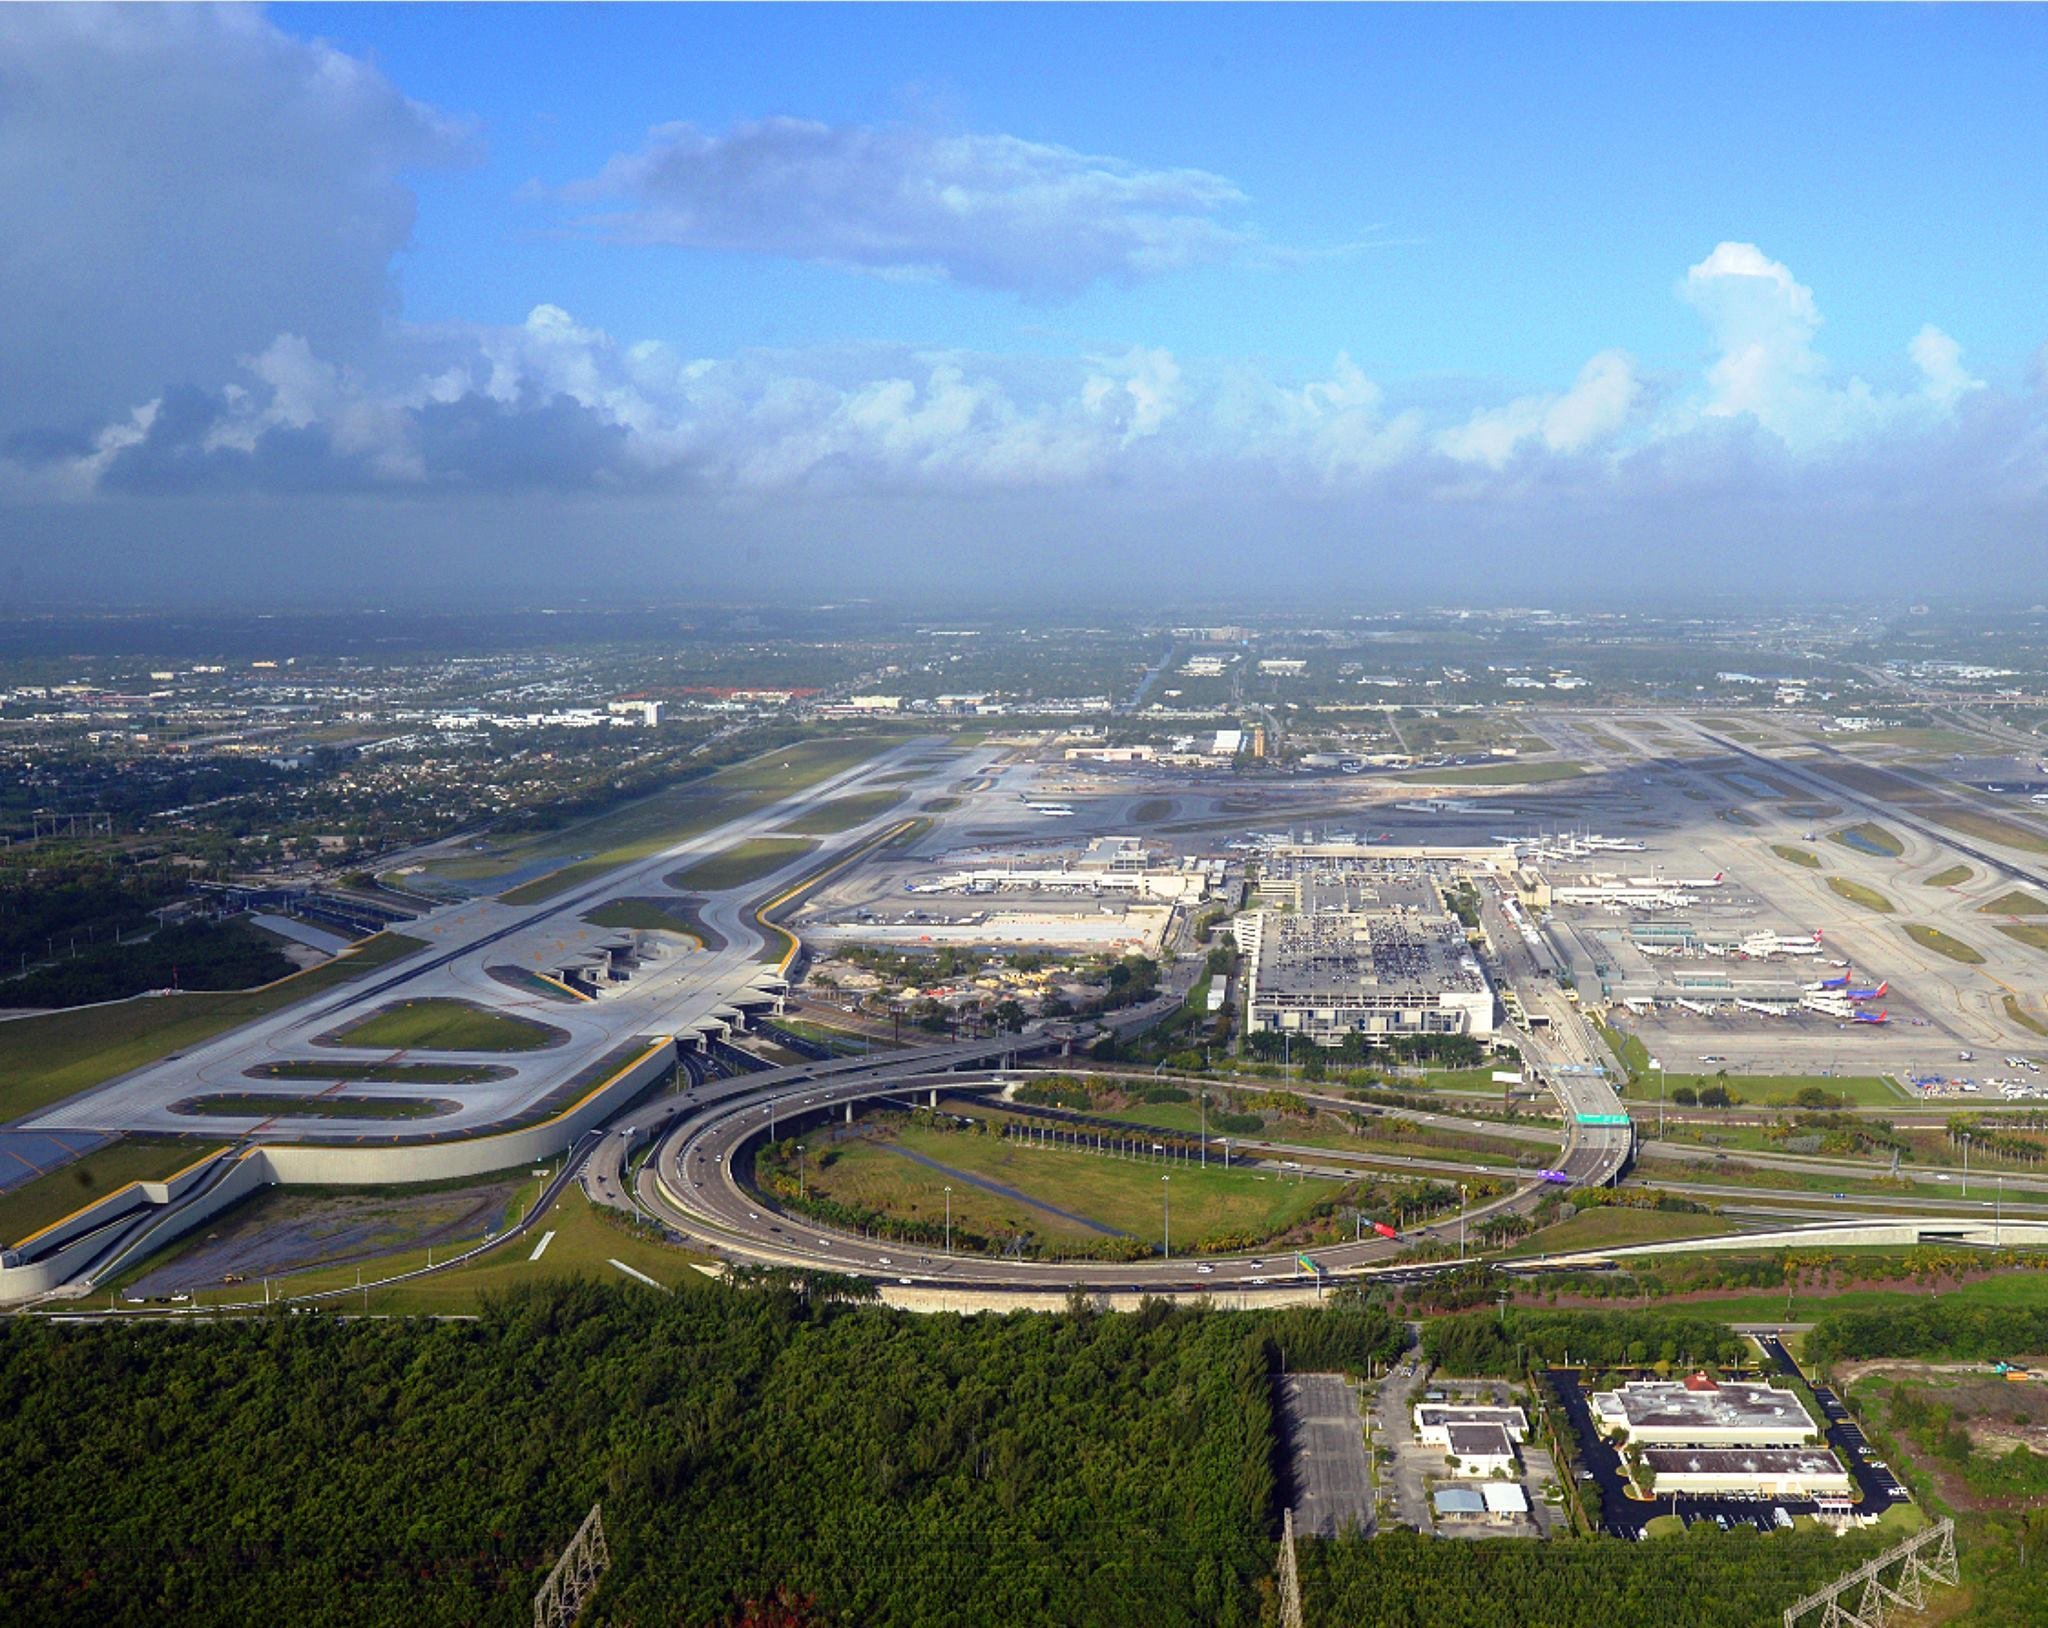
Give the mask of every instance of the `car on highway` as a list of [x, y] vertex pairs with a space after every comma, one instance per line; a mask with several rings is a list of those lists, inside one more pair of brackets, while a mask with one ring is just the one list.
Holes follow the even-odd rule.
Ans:
[[1214, 1267], [1210, 1264], [1205, 1262], [1203, 1263], [1198, 1263], [1195, 1268], [1196, 1273], [1202, 1275], [1208, 1275], [1213, 1273]]

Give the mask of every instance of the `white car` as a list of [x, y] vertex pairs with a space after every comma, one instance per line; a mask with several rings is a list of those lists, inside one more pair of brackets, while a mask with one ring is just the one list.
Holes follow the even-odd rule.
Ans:
[[1194, 1268], [1198, 1275], [1207, 1275], [1213, 1273], [1214, 1269], [1213, 1266], [1207, 1263], [1200, 1263]]

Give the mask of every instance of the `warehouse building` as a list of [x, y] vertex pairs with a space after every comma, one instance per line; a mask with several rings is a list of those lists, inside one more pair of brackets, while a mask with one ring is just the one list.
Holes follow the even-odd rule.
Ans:
[[1852, 1492], [1854, 1484], [1834, 1452], [1823, 1446], [1790, 1448], [1651, 1447], [1642, 1452], [1642, 1462], [1651, 1475], [1650, 1487], [1657, 1494], [1723, 1494], [1733, 1492], [1757, 1493], [1767, 1497], [1801, 1497]]
[[1460, 1425], [1492, 1425], [1503, 1428], [1512, 1442], [1521, 1443], [1527, 1438], [1527, 1415], [1518, 1407], [1465, 1406], [1425, 1403], [1414, 1407], [1413, 1414], [1417, 1441], [1422, 1445], [1449, 1448], [1449, 1428]]
[[1682, 1382], [1636, 1380], [1615, 1390], [1595, 1393], [1591, 1398], [1592, 1410], [1604, 1429], [1642, 1447], [1663, 1446], [1688, 1447], [1793, 1446], [1815, 1440], [1820, 1433], [1796, 1393], [1766, 1384], [1722, 1383], [1697, 1374]]
[[1455, 1424], [1447, 1427], [1447, 1456], [1456, 1460], [1455, 1473], [1461, 1477], [1482, 1477], [1514, 1474], [1515, 1450], [1506, 1430], [1498, 1424]]

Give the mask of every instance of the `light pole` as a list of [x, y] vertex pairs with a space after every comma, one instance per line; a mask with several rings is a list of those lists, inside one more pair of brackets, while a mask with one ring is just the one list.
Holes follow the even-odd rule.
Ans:
[[1201, 1168], [1206, 1170], [1206, 1149], [1207, 1145], [1206, 1124], [1206, 1109], [1207, 1093], [1205, 1089], [1198, 1092], [1201, 1120]]
[[799, 1161], [799, 1192], [800, 1202], [804, 1201], [806, 1196], [805, 1173], [805, 1157], [806, 1149], [803, 1144], [798, 1144], [796, 1149]]
[[1170, 1175], [1162, 1175], [1163, 1248], [1164, 1258], [1170, 1262], [1171, 1257], [1170, 1246]]
[[1465, 1216], [1467, 1196], [1467, 1186], [1464, 1182], [1459, 1184], [1460, 1200], [1459, 1233], [1459, 1261], [1463, 1261], [1465, 1250]]
[[1997, 1177], [1994, 1217], [1994, 1247], [2000, 1247], [2002, 1243], [2002, 1174]]
[[1959, 1133], [1963, 1151], [1962, 1196], [1967, 1199], [1968, 1161], [1968, 1152], [1970, 1140], [1970, 1134], [1966, 1131]]
[[947, 1256], [951, 1255], [950, 1230], [950, 1200], [951, 1188], [949, 1184], [944, 1188], [945, 1196], [945, 1243]]
[[1659, 1082], [1659, 1141], [1663, 1140], [1665, 1132], [1665, 1089], [1666, 1083], [1660, 1060], [1651, 1057], [1650, 1064], [1657, 1075]]

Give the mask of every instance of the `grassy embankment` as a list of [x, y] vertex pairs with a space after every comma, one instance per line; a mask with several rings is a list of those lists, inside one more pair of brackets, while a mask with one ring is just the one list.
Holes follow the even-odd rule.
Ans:
[[[486, 1294], [529, 1282], [578, 1277], [629, 1286], [637, 1281], [611, 1263], [620, 1260], [672, 1290], [698, 1286], [710, 1280], [696, 1268], [710, 1258], [645, 1236], [608, 1217], [572, 1187], [529, 1232], [467, 1265], [330, 1302], [338, 1311], [390, 1315], [473, 1314]], [[275, 1299], [349, 1287], [358, 1280], [390, 1277], [427, 1266], [427, 1249], [404, 1249], [364, 1265], [338, 1265], [270, 1279], [270, 1292]], [[247, 1302], [252, 1289], [246, 1284], [193, 1293], [194, 1305]], [[530, 1180], [511, 1209], [515, 1219], [537, 1195], [540, 1183]], [[442, 1261], [481, 1240], [434, 1245], [433, 1258]], [[530, 1258], [541, 1237], [555, 1232], [538, 1262]]]
[[206, 1156], [215, 1145], [202, 1140], [126, 1137], [0, 1195], [0, 1243], [14, 1243], [133, 1181], [163, 1179]]
[[1971, 879], [1974, 873], [1971, 867], [1961, 864], [1957, 864], [1948, 867], [1927, 878], [1922, 885], [1931, 887], [1948, 888], [1959, 885]]
[[553, 859], [568, 861], [563, 868], [507, 891], [502, 897], [515, 904], [539, 903], [625, 864], [652, 857], [675, 844], [767, 806], [792, 793], [836, 775], [898, 743], [897, 739], [878, 736], [809, 741], [779, 748], [700, 780], [677, 786], [559, 830], [516, 837], [486, 856], [469, 856], [430, 867], [430, 871], [460, 880], [486, 880]]
[[25, 1115], [299, 1001], [325, 993], [424, 947], [421, 941], [389, 932], [365, 940], [349, 953], [256, 990], [227, 993], [188, 993], [72, 1010], [0, 1023], [0, 1121]]
[[563, 1032], [525, 1018], [493, 1011], [456, 999], [428, 998], [389, 1005], [326, 1036], [337, 1044], [405, 1050], [512, 1052], [539, 1050], [562, 1042]]
[[1783, 844], [1772, 844], [1771, 848], [1773, 853], [1782, 859], [1805, 868], [1817, 870], [1822, 868], [1822, 862], [1816, 854], [1804, 848]]
[[1572, 1218], [1521, 1240], [1504, 1253], [1510, 1259], [1683, 1239], [1725, 1236], [1737, 1231], [1736, 1225], [1717, 1216], [1605, 1206], [1581, 1211]]

